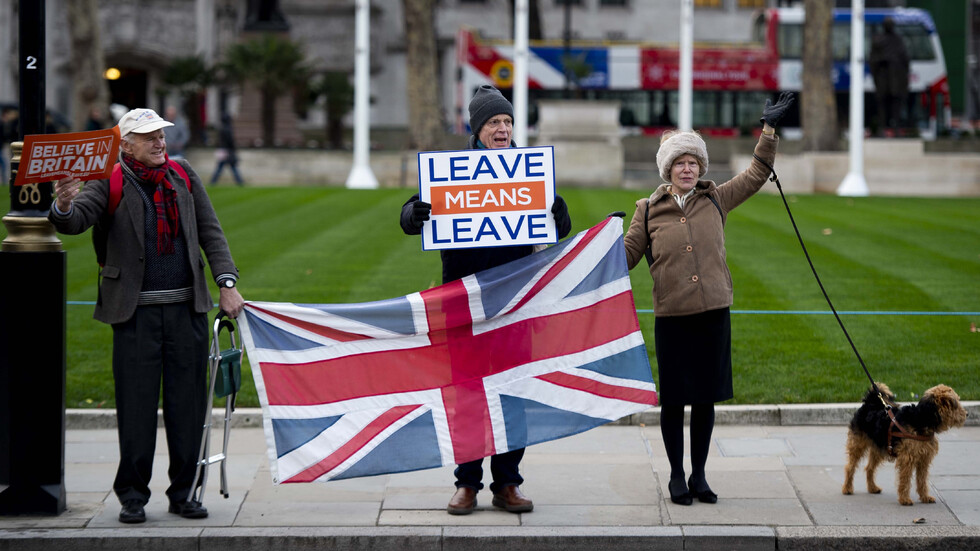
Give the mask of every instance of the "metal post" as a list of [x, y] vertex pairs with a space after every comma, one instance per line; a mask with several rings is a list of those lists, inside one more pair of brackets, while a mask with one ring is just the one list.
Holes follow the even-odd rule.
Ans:
[[[12, 144], [10, 199], [11, 210], [2, 220], [8, 231], [0, 252], [0, 353], [0, 514], [59, 514], [67, 509], [64, 480], [65, 422], [66, 255], [46, 216], [52, 201], [52, 183], [13, 186], [21, 155], [23, 141]], [[43, 133], [45, 126], [45, 1], [19, 3], [19, 24], [20, 136]]]
[[692, 86], [693, 72], [693, 0], [681, 0], [680, 42], [679, 57], [679, 97], [678, 128], [683, 131], [689, 131], [693, 130], [692, 121], [693, 90]]
[[571, 70], [569, 66], [570, 58], [571, 26], [571, 0], [565, 2], [564, 6], [563, 31], [563, 70], [565, 79], [564, 86], [563, 97], [568, 100], [571, 96]]
[[370, 26], [369, 22], [370, 12], [370, 0], [356, 0], [355, 25], [355, 95], [354, 118], [354, 155], [352, 168], [346, 182], [346, 187], [354, 189], [378, 189], [378, 182], [369, 164], [369, 134], [370, 130], [369, 111], [370, 89]]
[[864, 109], [864, 0], [852, 0], [851, 23], [850, 82], [850, 103], [849, 148], [850, 162], [849, 171], [836, 191], [839, 196], [868, 196], [869, 190], [863, 172]]
[[[216, 45], [218, 33], [217, 29], [215, 0], [195, 0], [196, 53], [203, 60], [205, 67], [209, 69], [214, 66]], [[204, 120], [201, 121], [203, 129], [209, 121], [218, 121], [222, 112], [220, 111], [218, 90], [210, 86], [204, 90], [205, 98]]]
[[520, 146], [525, 147], [529, 145], [527, 135], [528, 89], [528, 61], [529, 55], [528, 32], [528, 0], [516, 0], [514, 19], [515, 24], [514, 35], [514, 57], [513, 102], [515, 113], [515, 118], [513, 127], [514, 133], [514, 141]]

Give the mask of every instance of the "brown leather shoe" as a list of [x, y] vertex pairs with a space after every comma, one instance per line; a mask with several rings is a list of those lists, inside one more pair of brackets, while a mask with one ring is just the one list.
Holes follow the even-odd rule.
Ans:
[[447, 512], [452, 515], [467, 515], [472, 513], [477, 504], [477, 490], [467, 487], [459, 487], [451, 499], [447, 507]]
[[494, 494], [492, 505], [496, 507], [505, 509], [506, 511], [515, 513], [528, 512], [533, 511], [533, 501], [524, 496], [517, 485], [509, 485], [503, 487], [499, 492]]

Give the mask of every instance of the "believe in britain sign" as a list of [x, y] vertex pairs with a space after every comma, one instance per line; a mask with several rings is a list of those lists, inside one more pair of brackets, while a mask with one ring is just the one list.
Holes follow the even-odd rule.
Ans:
[[553, 244], [558, 241], [557, 231], [551, 209], [555, 196], [554, 155], [552, 146], [540, 147], [472, 150], [440, 152], [421, 152], [418, 157], [419, 167], [420, 199], [432, 205], [430, 220], [423, 224], [422, 240], [423, 250], [520, 245]]
[[55, 180], [64, 176], [87, 180], [109, 178], [118, 154], [120, 138], [120, 129], [116, 126], [109, 129], [74, 133], [31, 135], [25, 136], [21, 159], [15, 182], [16, 186]]

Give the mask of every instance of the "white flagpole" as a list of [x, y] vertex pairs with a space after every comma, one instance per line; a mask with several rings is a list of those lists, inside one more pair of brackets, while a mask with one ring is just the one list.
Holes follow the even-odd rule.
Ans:
[[369, 162], [369, 101], [370, 85], [369, 81], [370, 55], [370, 27], [369, 23], [370, 11], [369, 0], [356, 0], [355, 27], [355, 95], [354, 118], [354, 155], [352, 168], [346, 182], [346, 187], [354, 189], [371, 189], [378, 188], [378, 183], [371, 169]]
[[528, 100], [527, 93], [529, 45], [528, 38], [528, 0], [516, 0], [514, 18], [514, 43], [515, 47], [514, 54], [513, 96], [512, 96], [515, 113], [513, 131], [515, 143], [522, 147], [528, 147], [527, 134], [527, 122]]
[[864, 0], [852, 0], [852, 6], [850, 68], [850, 101], [849, 148], [850, 162], [849, 171], [836, 191], [839, 196], [869, 196], [869, 191], [863, 172], [864, 109]]
[[682, 131], [689, 131], [693, 130], [692, 121], [693, 89], [692, 85], [693, 73], [693, 0], [681, 0], [681, 17], [679, 61], [679, 99], [678, 128]]

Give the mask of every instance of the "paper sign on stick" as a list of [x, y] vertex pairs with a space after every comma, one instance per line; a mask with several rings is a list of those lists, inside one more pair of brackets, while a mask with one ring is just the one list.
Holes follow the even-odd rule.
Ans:
[[68, 176], [86, 180], [109, 178], [118, 153], [120, 138], [118, 126], [109, 129], [74, 133], [31, 135], [25, 136], [23, 149], [15, 182], [16, 186], [49, 181]]
[[425, 250], [520, 245], [550, 244], [558, 242], [557, 228], [550, 210], [555, 198], [554, 157], [552, 146], [487, 150], [489, 149], [440, 152], [421, 152], [418, 157], [419, 167], [420, 199], [433, 205], [429, 220], [423, 224], [422, 243]]

